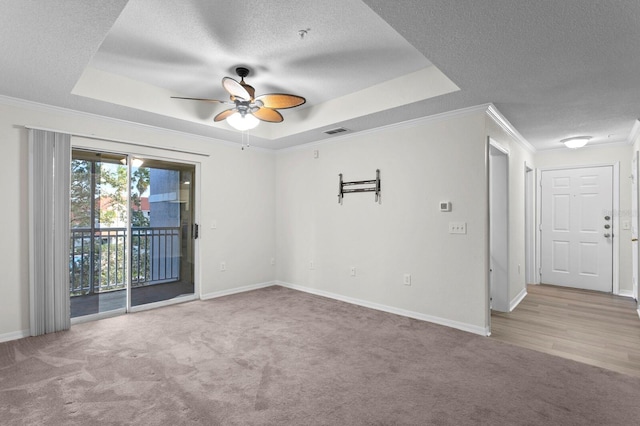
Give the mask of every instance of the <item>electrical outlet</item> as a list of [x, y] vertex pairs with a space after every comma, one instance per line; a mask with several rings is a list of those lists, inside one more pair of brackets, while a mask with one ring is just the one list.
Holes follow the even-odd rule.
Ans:
[[222, 272], [226, 271], [226, 262], [224, 261], [223, 260], [220, 264], [220, 271]]
[[452, 234], [466, 234], [467, 232], [467, 226], [466, 222], [449, 222], [449, 233]]
[[314, 261], [310, 261], [309, 264], [309, 268], [310, 270], [314, 270], [315, 268], [315, 266]]
[[355, 267], [351, 267], [350, 270], [350, 275], [353, 277], [357, 276], [356, 275], [356, 269]]
[[403, 279], [404, 286], [405, 285], [410, 286], [411, 284], [411, 274], [404, 274]]

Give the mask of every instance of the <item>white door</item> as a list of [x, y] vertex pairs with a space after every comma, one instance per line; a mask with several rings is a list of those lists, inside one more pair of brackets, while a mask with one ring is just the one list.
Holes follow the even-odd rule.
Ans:
[[543, 171], [541, 185], [541, 230], [542, 260], [541, 283], [608, 292], [612, 292], [613, 224], [612, 203], [613, 170], [611, 166]]

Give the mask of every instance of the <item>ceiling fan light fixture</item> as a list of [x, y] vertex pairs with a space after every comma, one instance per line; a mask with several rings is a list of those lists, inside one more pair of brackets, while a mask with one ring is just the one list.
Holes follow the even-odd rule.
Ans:
[[571, 149], [575, 149], [583, 147], [588, 143], [591, 138], [590, 136], [580, 136], [578, 137], [573, 137], [561, 140], [561, 141], [566, 147]]
[[242, 131], [253, 129], [262, 121], [273, 123], [280, 123], [285, 119], [277, 109], [287, 109], [299, 106], [306, 102], [305, 97], [283, 93], [272, 93], [255, 96], [255, 89], [243, 80], [249, 73], [249, 69], [244, 67], [237, 67], [236, 72], [241, 79], [240, 83], [231, 77], [223, 77], [222, 86], [230, 94], [230, 101], [225, 101], [214, 99], [183, 97], [171, 97], [178, 99], [200, 101], [214, 103], [230, 104], [235, 106], [218, 113], [212, 121], [219, 122], [226, 120], [230, 126], [237, 130]]
[[237, 112], [226, 118], [226, 120], [230, 126], [237, 130], [242, 131], [250, 130], [254, 128], [259, 124], [260, 120], [251, 114], [247, 114], [243, 115]]

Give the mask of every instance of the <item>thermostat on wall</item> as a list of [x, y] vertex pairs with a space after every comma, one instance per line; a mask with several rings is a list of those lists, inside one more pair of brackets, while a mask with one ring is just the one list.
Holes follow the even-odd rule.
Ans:
[[452, 208], [451, 202], [447, 201], [442, 201], [444, 202], [440, 202], [440, 211], [443, 212], [450, 212]]

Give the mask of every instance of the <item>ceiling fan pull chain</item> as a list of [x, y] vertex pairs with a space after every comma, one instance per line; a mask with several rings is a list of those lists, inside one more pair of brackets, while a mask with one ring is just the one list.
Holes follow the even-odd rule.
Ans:
[[[246, 145], [246, 149], [250, 147], [249, 143], [249, 139], [250, 135], [249, 131], [242, 131], [242, 140], [241, 149], [244, 150]], [[246, 143], [245, 145], [245, 141], [246, 139]]]

